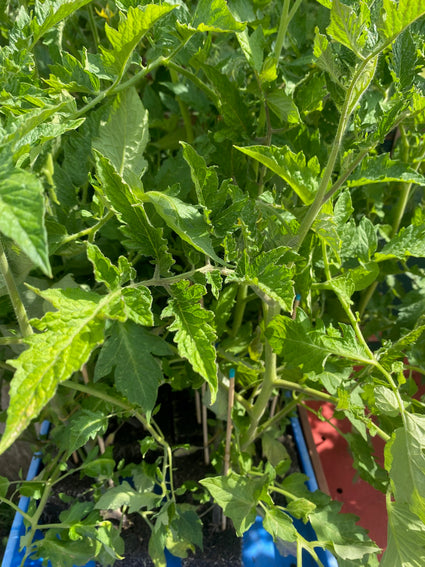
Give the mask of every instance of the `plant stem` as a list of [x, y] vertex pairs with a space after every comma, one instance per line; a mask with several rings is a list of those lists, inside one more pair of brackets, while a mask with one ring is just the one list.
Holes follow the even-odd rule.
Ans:
[[191, 80], [191, 82], [207, 95], [213, 103], [217, 108], [220, 106], [220, 99], [216, 92], [212, 89], [196, 75], [190, 71], [190, 70], [179, 65], [170, 59], [169, 59], [163, 63], [171, 70], [173, 70]]
[[[186, 139], [188, 143], [192, 144], [194, 140], [194, 134], [192, 126], [191, 117], [185, 104], [177, 94], [176, 96], [178, 104], [183, 120], [185, 128], [186, 134]], [[179, 84], [178, 74], [175, 70], [170, 68], [170, 74], [173, 84]]]
[[0, 337], [0, 346], [4, 345], [17, 344], [21, 344], [23, 343], [23, 339], [19, 337]]
[[106, 215], [99, 220], [95, 225], [86, 229], [82, 230], [77, 233], [68, 236], [62, 239], [60, 244], [62, 245], [76, 240], [85, 236], [89, 236], [89, 239], [93, 235], [113, 217], [114, 213], [110, 210]]
[[288, 381], [279, 379], [275, 379], [272, 386], [283, 388], [288, 390], [300, 392], [306, 395], [315, 399], [326, 401], [336, 404], [338, 403], [338, 398], [329, 394], [320, 391], [313, 388], [308, 387], [301, 384], [295, 383]]
[[[260, 393], [253, 406], [251, 414], [250, 424], [241, 448], [243, 452], [253, 441], [256, 437], [259, 423], [266, 409], [272, 394], [276, 381], [276, 355], [273, 351], [271, 346], [266, 339], [265, 350], [265, 368], [264, 377]], [[275, 316], [279, 314], [280, 308], [279, 303], [272, 301], [268, 305], [263, 301], [263, 311], [264, 309], [266, 327]]]
[[22, 301], [9, 265], [4, 248], [0, 237], [0, 273], [4, 280], [18, 323], [22, 336], [25, 338], [31, 335], [33, 331], [30, 325], [26, 311]]
[[22, 515], [25, 520], [29, 523], [31, 522], [32, 518], [26, 513], [16, 504], [12, 501], [6, 498], [2, 497], [0, 497], [0, 503], [4, 503], [14, 510], [16, 512]]
[[290, 0], [284, 0], [279, 24], [278, 33], [275, 44], [273, 54], [277, 66], [277, 64], [280, 58], [289, 21], [288, 17]]
[[281, 421], [283, 417], [293, 412], [296, 408], [299, 403], [299, 398], [293, 399], [284, 406], [286, 407], [283, 408], [272, 417], [261, 425], [258, 429], [258, 434], [259, 436], [265, 431], [276, 423]]
[[[301, 246], [316, 218], [322, 206], [332, 175], [341, 146], [343, 138], [349, 122], [350, 117], [357, 105], [361, 97], [367, 89], [373, 77], [373, 73], [369, 73], [369, 82], [364, 83], [363, 75], [368, 71], [366, 67], [372, 63], [376, 69], [377, 59], [370, 56], [359, 64], [352, 77], [342, 109], [335, 137], [330, 152], [328, 161], [322, 176], [321, 181], [314, 200], [302, 221], [297, 235], [294, 242], [294, 247], [297, 251]], [[363, 89], [359, 90], [359, 84], [363, 84]]]
[[246, 304], [246, 300], [248, 288], [247, 284], [241, 284], [238, 289], [238, 293], [236, 303], [231, 333], [231, 337], [236, 337], [237, 333], [238, 333], [242, 323], [244, 315]]

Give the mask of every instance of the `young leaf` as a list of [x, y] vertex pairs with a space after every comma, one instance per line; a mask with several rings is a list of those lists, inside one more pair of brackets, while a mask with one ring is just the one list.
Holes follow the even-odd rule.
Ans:
[[129, 507], [129, 513], [134, 513], [145, 507], [149, 510], [159, 504], [161, 500], [161, 496], [152, 492], [140, 493], [135, 490], [127, 481], [124, 481], [119, 485], [108, 489], [99, 499], [95, 506], [96, 509], [105, 510], [117, 510], [124, 506]]
[[376, 260], [381, 261], [390, 258], [394, 258], [403, 259], [409, 256], [420, 257], [425, 257], [425, 225], [413, 226], [415, 225], [410, 225], [410, 226], [402, 228], [397, 235], [386, 244], [381, 251], [376, 253], [375, 258]]
[[383, 36], [386, 45], [390, 44], [401, 33], [416, 20], [425, 14], [425, 7], [422, 0], [398, 0], [397, 2], [393, 0], [383, 0], [382, 7], [382, 22], [380, 27], [380, 31]]
[[254, 258], [249, 258], [246, 251], [243, 252], [242, 258], [238, 263], [235, 273], [228, 277], [227, 282], [236, 281], [246, 283], [260, 290], [279, 303], [284, 310], [291, 311], [294, 296], [293, 283], [291, 279], [293, 273], [284, 263], [281, 259], [287, 251], [285, 247], [281, 247], [276, 249], [261, 253]]
[[72, 417], [67, 427], [66, 444], [67, 458], [75, 451], [86, 444], [91, 439], [95, 439], [96, 435], [101, 435], [106, 431], [108, 424], [108, 419], [102, 412], [95, 412], [85, 409], [81, 409], [77, 414]]
[[147, 161], [142, 157], [149, 138], [148, 123], [148, 114], [134, 88], [129, 88], [116, 96], [107, 121], [100, 124], [98, 136], [93, 142], [93, 148], [111, 162], [117, 172], [129, 186], [140, 186], [140, 178], [147, 166]]
[[49, 2], [46, 6], [48, 10], [42, 22], [37, 18], [32, 21], [32, 28], [34, 33], [32, 45], [35, 45], [44, 34], [60, 22], [77, 10], [90, 2], [92, 0], [56, 0], [53, 2]]
[[300, 115], [297, 107], [292, 97], [286, 94], [281, 88], [267, 93], [266, 98], [267, 104], [270, 109], [278, 118], [282, 122], [286, 122], [294, 124], [300, 122]]
[[358, 104], [361, 98], [368, 88], [371, 83], [376, 71], [378, 60], [378, 55], [369, 59], [358, 67], [359, 71], [361, 68], [361, 74], [358, 73], [354, 80], [348, 93], [346, 104], [347, 104], [347, 114], [350, 115], [354, 110]]
[[344, 45], [358, 55], [360, 55], [366, 41], [365, 33], [365, 28], [367, 21], [370, 17], [369, 10], [365, 1], [361, 0], [357, 9], [357, 13], [350, 7], [338, 0], [333, 0], [331, 11], [331, 22], [327, 29], [327, 33], [337, 41]]
[[102, 296], [89, 292], [85, 292], [78, 288], [69, 290], [51, 289], [42, 292], [35, 290], [43, 298], [53, 304], [57, 311], [48, 313], [40, 320], [33, 320], [31, 324], [43, 332], [29, 336], [25, 342], [30, 346], [16, 360], [12, 360], [8, 363], [17, 369], [11, 382], [10, 393], [10, 401], [5, 431], [0, 441], [0, 454], [6, 450], [25, 429], [32, 419], [36, 418], [47, 403], [55, 394], [58, 384], [66, 380], [86, 362], [94, 348], [104, 341], [104, 319], [122, 317], [117, 309], [118, 293]]
[[120, 276], [119, 271], [106, 256], [104, 256], [100, 249], [95, 245], [87, 242], [87, 256], [94, 268], [94, 272], [96, 281], [104, 283], [110, 290], [114, 290], [118, 288], [120, 284]]
[[364, 159], [361, 164], [348, 179], [346, 183], [349, 187], [355, 187], [369, 184], [395, 181], [396, 182], [413, 183], [421, 186], [425, 186], [425, 177], [411, 168], [398, 161], [392, 160], [386, 153], [378, 156], [374, 156]]
[[211, 167], [207, 167], [204, 158], [197, 153], [190, 145], [184, 142], [180, 142], [183, 147], [183, 156], [190, 168], [192, 180], [195, 186], [197, 197], [199, 204], [211, 210], [215, 210], [220, 201], [217, 204], [217, 197], [220, 197], [220, 193], [218, 193], [218, 177], [215, 169]]
[[137, 404], [146, 412], [151, 412], [156, 402], [158, 387], [164, 377], [159, 364], [153, 355], [163, 356], [172, 354], [171, 348], [161, 338], [151, 334], [141, 327], [129, 321], [125, 323], [117, 323], [113, 325], [109, 336], [102, 348], [96, 366], [94, 378], [95, 381], [110, 373], [113, 368], [116, 389], [133, 403]]
[[320, 166], [317, 158], [313, 157], [307, 163], [303, 152], [295, 154], [286, 146], [281, 147], [273, 146], [255, 146], [241, 147], [235, 146], [238, 150], [255, 159], [267, 167], [287, 182], [305, 204], [310, 204], [313, 200], [318, 187], [320, 172]]
[[220, 259], [215, 252], [208, 231], [208, 227], [198, 209], [192, 205], [185, 203], [179, 199], [163, 193], [155, 191], [149, 191], [138, 197], [145, 202], [150, 202], [154, 205], [157, 212], [164, 220], [170, 228], [176, 232], [182, 239], [190, 244], [197, 250], [207, 255], [222, 265], [224, 261]]
[[51, 271], [48, 251], [47, 234], [44, 223], [44, 192], [42, 184], [34, 174], [18, 168], [14, 167], [12, 160], [3, 151], [0, 155], [0, 232], [14, 241], [23, 251], [46, 275], [51, 276]]
[[125, 306], [125, 312], [128, 318], [135, 322], [136, 324], [144, 326], [153, 326], [154, 323], [153, 316], [151, 309], [152, 301], [152, 296], [149, 288], [142, 286], [138, 286], [137, 288], [129, 287], [122, 288], [122, 296]]
[[288, 317], [279, 315], [272, 320], [266, 331], [266, 335], [272, 347], [277, 353], [282, 355], [286, 363], [293, 367], [301, 367], [305, 373], [310, 371], [321, 372], [323, 369], [325, 361], [330, 354], [328, 350], [322, 346], [321, 339], [321, 335], [313, 329], [310, 321], [300, 309], [297, 310], [297, 319], [294, 320]]
[[165, 3], [160, 5], [151, 4], [141, 7], [130, 7], [125, 18], [120, 21], [117, 30], [106, 24], [105, 29], [106, 34], [113, 48], [112, 50], [107, 50], [102, 48], [102, 57], [106, 66], [114, 70], [120, 77], [125, 69], [133, 51], [144, 36], [160, 18], [175, 8], [175, 7]]
[[239, 32], [245, 29], [245, 24], [236, 21], [229, 8], [225, 0], [200, 0], [197, 5], [191, 26], [201, 32], [209, 31], [216, 32]]
[[216, 356], [214, 345], [217, 339], [215, 331], [212, 325], [214, 317], [213, 313], [202, 308], [199, 301], [206, 292], [205, 288], [198, 284], [191, 286], [188, 281], [180, 281], [172, 286], [172, 298], [161, 314], [161, 318], [174, 317], [174, 321], [169, 327], [169, 331], [176, 331], [175, 340], [180, 355], [188, 360], [195, 371], [199, 373], [208, 383], [210, 387], [212, 404], [214, 403], [218, 386]]
[[237, 34], [237, 38], [247, 60], [251, 66], [257, 73], [261, 73], [264, 58], [263, 53], [265, 46], [265, 41], [263, 29], [260, 24], [250, 36], [247, 29]]
[[271, 508], [266, 510], [263, 522], [264, 527], [272, 536], [276, 543], [279, 539], [285, 542], [295, 542], [298, 538], [298, 533], [290, 516], [278, 508]]
[[232, 471], [227, 476], [208, 478], [199, 481], [210, 493], [223, 510], [224, 514], [232, 520], [238, 536], [241, 537], [246, 530], [254, 523], [257, 514], [256, 508], [265, 483], [264, 478], [251, 478], [242, 476]]
[[144, 256], [153, 257], [154, 261], [159, 265], [161, 274], [166, 274], [173, 262], [167, 248], [167, 243], [162, 234], [162, 229], [156, 228], [150, 223], [142, 205], [135, 207], [137, 200], [131, 189], [116, 172], [109, 161], [96, 153], [97, 174], [101, 184], [100, 192], [107, 200], [112, 210], [116, 213], [118, 218], [123, 224], [122, 230], [127, 239], [124, 243], [134, 249]]

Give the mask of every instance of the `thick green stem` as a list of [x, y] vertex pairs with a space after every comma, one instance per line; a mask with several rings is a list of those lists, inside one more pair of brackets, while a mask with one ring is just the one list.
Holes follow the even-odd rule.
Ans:
[[24, 338], [30, 336], [33, 332], [24, 306], [22, 301], [9, 265], [5, 251], [0, 237], [0, 273], [4, 280], [18, 323], [21, 333]]
[[241, 326], [243, 319], [246, 305], [246, 301], [248, 286], [245, 284], [241, 284], [239, 287], [238, 292], [235, 309], [234, 311], [234, 315], [231, 334], [232, 337], [236, 337], [237, 334]]
[[[243, 451], [253, 442], [257, 435], [259, 423], [266, 409], [273, 392], [277, 378], [276, 373], [276, 355], [273, 351], [271, 345], [266, 340], [265, 349], [265, 368], [263, 381], [260, 393], [257, 398], [253, 406], [251, 414], [250, 425], [243, 441], [241, 449]], [[269, 305], [263, 302], [263, 307], [265, 314], [266, 327], [272, 319], [281, 312], [278, 302], [270, 301]]]
[[[328, 191], [330, 182], [341, 147], [344, 135], [349, 123], [350, 117], [357, 105], [361, 97], [367, 89], [373, 77], [373, 74], [376, 68], [377, 58], [369, 57], [359, 64], [352, 78], [341, 113], [335, 138], [331, 148], [328, 161], [322, 176], [321, 181], [314, 200], [302, 221], [294, 243], [294, 247], [297, 251], [301, 246], [316, 218], [323, 204], [325, 196]], [[367, 81], [364, 80], [365, 73], [367, 73]], [[363, 89], [359, 89], [359, 85], [362, 85]]]

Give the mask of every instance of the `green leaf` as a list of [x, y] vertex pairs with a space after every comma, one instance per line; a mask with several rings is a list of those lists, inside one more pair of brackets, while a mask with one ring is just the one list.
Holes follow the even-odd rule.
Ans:
[[203, 479], [200, 482], [211, 494], [213, 498], [223, 510], [224, 514], [232, 520], [238, 536], [241, 537], [249, 528], [254, 522], [257, 514], [256, 507], [260, 498], [263, 488], [265, 482], [263, 478], [247, 478], [232, 471], [226, 476], [216, 477]]
[[287, 146], [280, 147], [274, 146], [255, 146], [241, 147], [235, 146], [238, 150], [260, 162], [287, 182], [305, 204], [310, 204], [313, 200], [318, 187], [320, 175], [320, 166], [317, 158], [313, 157], [307, 163], [303, 151], [296, 154], [291, 151]]
[[337, 330], [330, 327], [327, 330], [327, 335], [321, 336], [321, 341], [324, 346], [331, 354], [335, 355], [365, 364], [370, 364], [372, 363], [364, 346], [359, 342], [352, 326], [341, 323], [339, 323], [340, 331]]
[[158, 389], [163, 377], [160, 366], [154, 355], [162, 356], [171, 354], [171, 349], [161, 338], [151, 334], [141, 327], [130, 321], [124, 323], [117, 323], [113, 325], [108, 338], [102, 348], [96, 364], [94, 379], [96, 381], [108, 374], [114, 369], [115, 388], [130, 401], [137, 404], [146, 412], [151, 412], [156, 402]]
[[317, 63], [318, 67], [328, 73], [332, 80], [342, 88], [343, 68], [334, 50], [333, 46], [329, 42], [326, 36], [320, 33], [318, 26], [315, 29], [314, 50], [313, 48], [314, 55], [317, 59]]
[[160, 5], [151, 4], [141, 7], [130, 7], [125, 18], [121, 19], [117, 30], [106, 24], [105, 29], [106, 34], [113, 48], [112, 50], [107, 50], [102, 47], [102, 57], [106, 66], [113, 70], [121, 77], [129, 61], [133, 51], [147, 32], [153, 27], [156, 22], [166, 14], [175, 8], [175, 7], [165, 3]]
[[151, 509], [160, 503], [162, 496], [152, 492], [138, 493], [127, 481], [123, 481], [120, 485], [110, 488], [100, 497], [95, 506], [96, 509], [105, 510], [117, 510], [124, 506], [129, 508], [128, 512], [133, 513], [138, 511], [143, 508]]
[[223, 261], [215, 253], [208, 231], [208, 226], [200, 212], [192, 205], [185, 203], [179, 199], [163, 193], [155, 191], [149, 191], [139, 197], [142, 201], [152, 203], [158, 213], [172, 230], [174, 230], [183, 240], [191, 245], [197, 250], [207, 255], [222, 265]]
[[266, 510], [263, 522], [264, 528], [272, 535], [274, 543], [280, 540], [286, 542], [295, 542], [298, 538], [298, 533], [294, 526], [290, 516], [278, 508], [271, 508]]
[[375, 260], [380, 261], [392, 258], [403, 259], [410, 256], [418, 257], [420, 258], [425, 257], [425, 225], [410, 225], [410, 226], [402, 228], [395, 237], [390, 240], [383, 248], [381, 251], [375, 254]]
[[217, 340], [216, 334], [212, 325], [214, 318], [213, 313], [201, 307], [200, 300], [206, 292], [205, 288], [198, 284], [192, 285], [187, 281], [180, 281], [172, 286], [172, 298], [161, 314], [161, 318], [174, 317], [174, 321], [169, 327], [169, 331], [177, 331], [174, 339], [178, 346], [179, 354], [190, 362], [194, 370], [200, 374], [209, 384], [211, 393], [211, 402], [214, 403], [218, 386], [216, 356], [214, 345]]
[[193, 15], [192, 27], [202, 32], [208, 31], [217, 32], [239, 32], [245, 29], [245, 24], [236, 21], [229, 8], [225, 0], [200, 0], [197, 5], [194, 16]]
[[425, 14], [425, 7], [422, 0], [383, 0], [382, 7], [382, 21], [380, 27], [380, 32], [385, 40], [386, 46], [390, 43], [401, 33], [416, 20]]
[[194, 184], [199, 204], [211, 210], [215, 210], [217, 208], [218, 178], [215, 168], [207, 167], [204, 158], [197, 153], [190, 145], [184, 142], [180, 142], [183, 148], [183, 156], [190, 168], [192, 180]]
[[6, 497], [8, 490], [10, 482], [9, 481], [6, 477], [0, 476], [0, 497]]
[[203, 63], [202, 69], [213, 86], [218, 96], [214, 102], [217, 106], [222, 116], [223, 120], [232, 132], [236, 132], [238, 139], [250, 131], [250, 111], [244, 99], [241, 94], [239, 87], [217, 68]]
[[247, 60], [251, 66], [257, 73], [261, 73], [263, 62], [265, 43], [264, 33], [261, 25], [260, 24], [250, 36], [247, 29], [237, 34], [237, 38], [244, 54]]
[[414, 83], [416, 74], [417, 56], [416, 48], [410, 30], [408, 29], [400, 35], [394, 43], [392, 50], [392, 63], [391, 67], [395, 77], [397, 86], [402, 92], [406, 92], [410, 90]]
[[189, 549], [194, 553], [196, 544], [202, 551], [203, 544], [202, 523], [198, 515], [191, 505], [185, 504], [178, 504], [176, 507], [176, 514], [173, 518], [170, 524], [170, 529], [166, 539], [166, 547], [172, 554], [178, 557], [185, 558]]
[[389, 472], [396, 503], [400, 505], [408, 505], [411, 510], [425, 525], [425, 416], [405, 412], [403, 416], [404, 426], [395, 431], [393, 443], [386, 447], [386, 458], [385, 465]]
[[405, 567], [422, 567], [425, 563], [425, 525], [409, 508], [406, 504], [388, 501], [387, 503], [388, 521], [388, 538], [387, 547], [380, 563], [380, 567], [391, 567], [398, 565]]
[[338, 0], [332, 0], [331, 15], [331, 22], [327, 29], [327, 33], [334, 39], [345, 46], [356, 54], [360, 54], [366, 42], [365, 28], [370, 18], [370, 13], [367, 5], [364, 0], [360, 0], [357, 7], [357, 13], [350, 7]]
[[87, 256], [94, 268], [94, 272], [96, 281], [104, 283], [110, 290], [114, 290], [118, 288], [120, 284], [120, 276], [119, 271], [112, 263], [100, 250], [97, 246], [87, 242]]
[[67, 444], [66, 448], [67, 454], [67, 458], [75, 451], [86, 444], [90, 439], [94, 439], [98, 435], [103, 435], [107, 429], [108, 423], [107, 417], [102, 412], [95, 412], [86, 409], [82, 409], [70, 419], [67, 428], [67, 437], [66, 435]]
[[300, 115], [297, 107], [292, 97], [288, 95], [281, 89], [270, 92], [266, 94], [266, 98], [267, 104], [272, 112], [277, 116], [280, 121], [295, 124], [300, 122]]
[[48, 11], [43, 21], [38, 21], [38, 18], [32, 21], [33, 35], [33, 45], [50, 29], [69, 16], [77, 10], [90, 2], [92, 0], [55, 0], [57, 1], [47, 3]]
[[45, 208], [44, 203], [43, 187], [40, 181], [34, 174], [15, 167], [11, 159], [3, 151], [0, 155], [0, 232], [14, 241], [31, 260], [47, 275], [51, 277], [51, 270], [49, 260], [47, 237], [44, 221]]
[[323, 370], [325, 361], [329, 356], [333, 355], [366, 364], [372, 364], [363, 346], [359, 343], [352, 327], [344, 324], [340, 324], [341, 332], [331, 326], [327, 330], [327, 334], [312, 327], [311, 323], [302, 310], [298, 308], [296, 320], [280, 315], [272, 320], [266, 331], [266, 335], [270, 343], [277, 353], [282, 355], [285, 361], [293, 366], [299, 366], [306, 372], [314, 371], [319, 373]]
[[148, 122], [148, 113], [145, 109], [139, 97], [135, 88], [129, 88], [116, 96], [108, 118], [106, 122], [102, 122], [99, 128], [98, 136], [93, 142], [93, 148], [109, 160], [117, 172], [129, 186], [140, 186], [140, 178], [147, 167], [147, 161], [142, 157], [149, 139]]
[[390, 182], [396, 182], [413, 183], [421, 186], [425, 186], [425, 177], [414, 170], [398, 161], [392, 160], [386, 153], [378, 156], [374, 156], [364, 159], [361, 164], [348, 179], [345, 183], [350, 187], [354, 187], [377, 183]]
[[285, 262], [281, 260], [288, 250], [282, 246], [273, 250], [261, 253], [254, 258], [248, 256], [247, 250], [244, 251], [234, 274], [227, 277], [227, 282], [236, 281], [248, 284], [264, 293], [279, 303], [284, 310], [291, 311], [294, 297], [293, 281], [291, 279], [293, 274], [291, 270], [285, 266]]
[[139, 285], [137, 288], [129, 287], [122, 289], [122, 299], [124, 300], [125, 308], [125, 312], [128, 318], [135, 322], [136, 324], [144, 326], [153, 326], [154, 323], [153, 316], [151, 309], [152, 301], [152, 296], [149, 288]]
[[39, 330], [44, 332], [32, 335], [25, 340], [29, 347], [16, 360], [12, 360], [8, 363], [17, 369], [11, 382], [10, 393], [10, 401], [5, 431], [0, 442], [0, 453], [4, 452], [26, 428], [32, 419], [36, 418], [47, 403], [55, 394], [58, 384], [66, 380], [86, 362], [94, 348], [104, 341], [104, 318], [116, 318], [122, 316], [116, 308], [119, 297], [118, 293], [102, 296], [89, 292], [85, 292], [78, 288], [69, 290], [52, 289], [44, 291], [33, 290], [44, 299], [53, 304], [57, 311], [48, 313], [40, 320], [33, 320], [32, 324]]
[[388, 388], [383, 386], [377, 386], [374, 390], [375, 403], [380, 412], [386, 415], [394, 417], [400, 414], [400, 410], [397, 398], [394, 392]]
[[117, 216], [119, 221], [123, 224], [122, 230], [127, 239], [124, 243], [144, 256], [153, 258], [155, 263], [159, 266], [161, 274], [166, 274], [173, 261], [167, 249], [167, 243], [162, 234], [162, 229], [156, 228], [151, 224], [142, 205], [134, 206], [138, 202], [138, 198], [129, 186], [123, 182], [122, 178], [117, 174], [109, 161], [96, 152], [97, 175], [101, 183], [99, 190]]
[[328, 548], [332, 549], [340, 557], [344, 560], [358, 560], [363, 558], [367, 554], [379, 552], [379, 549], [374, 542], [370, 540], [365, 529], [355, 524], [360, 519], [352, 514], [339, 514], [342, 504], [333, 500], [323, 509], [317, 510], [310, 514], [310, 521], [316, 533], [318, 539], [322, 542], [328, 542]]
[[282, 355], [287, 364], [297, 367], [301, 367], [305, 373], [312, 371], [322, 372], [325, 361], [330, 354], [328, 350], [322, 346], [320, 333], [314, 330], [309, 319], [305, 315], [300, 308], [297, 311], [297, 319], [295, 320], [285, 316], [279, 315], [272, 320], [266, 331], [266, 335], [272, 347], [277, 353]]
[[365, 64], [362, 64], [358, 67], [361, 68], [361, 73], [348, 92], [347, 101], [347, 114], [350, 115], [357, 106], [361, 98], [368, 88], [372, 81], [377, 67], [378, 60], [378, 56], [366, 60]]

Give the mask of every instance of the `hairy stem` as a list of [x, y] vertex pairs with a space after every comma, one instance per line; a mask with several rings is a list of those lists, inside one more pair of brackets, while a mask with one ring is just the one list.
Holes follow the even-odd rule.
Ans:
[[[260, 421], [267, 407], [277, 380], [276, 371], [276, 355], [273, 351], [271, 345], [266, 340], [265, 349], [265, 369], [263, 381], [260, 393], [255, 402], [252, 409], [250, 423], [248, 430], [242, 444], [241, 450], [243, 451], [253, 442], [257, 435], [257, 432]], [[280, 307], [277, 302], [273, 301], [267, 305], [264, 301], [263, 304], [266, 326], [280, 311]]]
[[[297, 235], [295, 241], [294, 249], [299, 250], [303, 242], [321, 209], [325, 196], [329, 189], [329, 185], [341, 147], [344, 135], [349, 123], [350, 117], [357, 105], [361, 97], [367, 89], [373, 77], [373, 73], [367, 67], [373, 64], [373, 72], [376, 68], [377, 59], [373, 60], [370, 56], [360, 63], [354, 73], [350, 83], [341, 113], [335, 138], [332, 145], [327, 164], [323, 173], [319, 187], [314, 200], [302, 221]], [[365, 72], [369, 73], [367, 83], [362, 83]], [[359, 90], [359, 84], [363, 84], [363, 89]]]
[[9, 265], [4, 248], [0, 237], [0, 273], [4, 280], [18, 323], [21, 333], [24, 338], [30, 336], [33, 332], [28, 319], [27, 313], [22, 301]]

